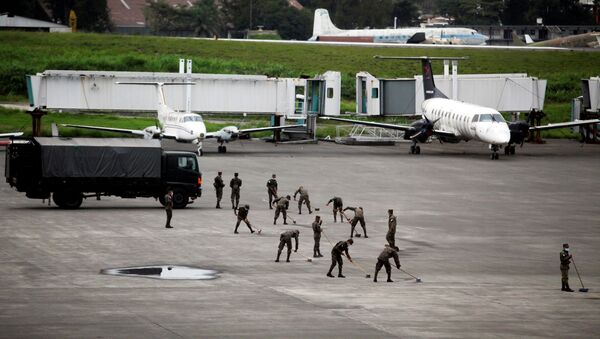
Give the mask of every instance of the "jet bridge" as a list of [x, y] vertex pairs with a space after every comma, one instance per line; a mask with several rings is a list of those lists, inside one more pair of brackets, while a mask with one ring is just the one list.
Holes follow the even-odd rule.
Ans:
[[[156, 112], [156, 89], [151, 86], [141, 86], [117, 84], [117, 82], [194, 82], [194, 86], [164, 86], [165, 99], [168, 106], [179, 111], [186, 111], [186, 103], [192, 112], [221, 114], [242, 113], [283, 116], [287, 118], [301, 118], [307, 114], [322, 115], [339, 115], [341, 88], [341, 77], [339, 72], [330, 72], [311, 78], [274, 78], [261, 75], [238, 75], [175, 73], [47, 70], [41, 73], [27, 76], [27, 81], [30, 105], [35, 108], [79, 112]], [[303, 102], [298, 105], [297, 92], [304, 94]], [[304, 109], [296, 111], [297, 105]]]
[[[453, 99], [493, 108], [502, 112], [528, 112], [534, 109], [543, 111], [547, 81], [522, 74], [479, 74], [459, 75], [454, 73], [453, 75], [446, 74], [435, 77], [435, 85], [447, 96]], [[421, 105], [424, 100], [422, 76], [416, 76], [412, 78], [400, 78], [392, 79], [378, 78], [366, 72], [361, 72], [356, 75], [356, 113], [378, 116], [409, 115], [422, 115]]]

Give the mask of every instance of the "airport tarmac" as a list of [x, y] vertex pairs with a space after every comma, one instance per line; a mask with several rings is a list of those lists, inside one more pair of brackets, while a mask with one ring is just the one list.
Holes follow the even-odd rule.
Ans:
[[[588, 338], [600, 335], [600, 145], [582, 145], [574, 141], [550, 140], [544, 145], [526, 145], [514, 155], [490, 161], [487, 145], [476, 143], [422, 145], [422, 155], [409, 155], [407, 143], [392, 147], [348, 146], [326, 143], [311, 145], [276, 145], [253, 140], [228, 144], [228, 154], [216, 154], [216, 144], [206, 143], [206, 156], [199, 158], [204, 177], [204, 196], [185, 210], [174, 210], [173, 229], [164, 229], [165, 212], [154, 199], [86, 199], [80, 210], [64, 211], [14, 191], [2, 180], [0, 187], [0, 338], [216, 338], [239, 337], [266, 338], [452, 338], [531, 337]], [[421, 283], [393, 268], [394, 283], [386, 283], [384, 269], [377, 284], [345, 260], [345, 279], [325, 277], [330, 264], [330, 245], [324, 236], [320, 245], [325, 257], [311, 262], [292, 252], [291, 263], [274, 263], [280, 231], [296, 228], [300, 230], [300, 253], [311, 256], [313, 243], [310, 224], [316, 214], [297, 214], [297, 202], [291, 201], [290, 214], [299, 224], [273, 225], [273, 211], [268, 209], [265, 184], [273, 172], [277, 174], [280, 194], [293, 194], [300, 184], [308, 188], [312, 205], [319, 208], [327, 236], [337, 243], [350, 235], [348, 223], [333, 223], [330, 207], [323, 206], [334, 194], [343, 197], [345, 206], [364, 206], [369, 238], [356, 238], [349, 254], [371, 274], [385, 242], [388, 208], [393, 208], [398, 219], [397, 241], [402, 267], [422, 279]], [[158, 264], [191, 266], [220, 272], [214, 280], [162, 280], [99, 274], [102, 269]], [[249, 220], [263, 230], [261, 235], [251, 235], [243, 223], [239, 235], [232, 234], [236, 219], [230, 207], [228, 186], [225, 190], [222, 210], [216, 210], [212, 180], [220, 169], [227, 184], [235, 171], [243, 181], [241, 203], [251, 205]], [[588, 293], [560, 291], [559, 253], [564, 242], [569, 242]], [[581, 286], [572, 265], [569, 285], [577, 291]], [[4, 152], [0, 151], [0, 168], [4, 168]]]

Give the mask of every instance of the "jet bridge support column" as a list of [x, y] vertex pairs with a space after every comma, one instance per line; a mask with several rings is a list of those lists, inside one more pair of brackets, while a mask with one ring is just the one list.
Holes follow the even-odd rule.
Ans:
[[42, 117], [48, 113], [38, 108], [33, 109], [35, 110], [29, 112], [32, 118], [32, 136], [35, 137], [41, 137], [42, 123]]

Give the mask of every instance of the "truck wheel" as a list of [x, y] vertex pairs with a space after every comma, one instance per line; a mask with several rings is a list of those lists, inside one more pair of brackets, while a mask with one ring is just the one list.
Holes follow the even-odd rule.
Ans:
[[189, 198], [185, 191], [181, 189], [175, 189], [173, 192], [173, 207], [177, 209], [181, 209], [186, 207], [188, 203]]
[[83, 197], [81, 193], [77, 192], [60, 191], [53, 193], [53, 200], [55, 204], [61, 208], [68, 209], [76, 209], [80, 207], [83, 201]]

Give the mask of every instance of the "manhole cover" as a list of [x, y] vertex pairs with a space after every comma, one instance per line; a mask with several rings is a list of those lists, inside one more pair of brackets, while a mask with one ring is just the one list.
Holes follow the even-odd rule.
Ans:
[[217, 271], [198, 268], [196, 267], [173, 265], [154, 265], [152, 266], [145, 266], [105, 269], [101, 270], [101, 274], [124, 276], [139, 277], [170, 280], [209, 280], [217, 278]]

